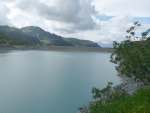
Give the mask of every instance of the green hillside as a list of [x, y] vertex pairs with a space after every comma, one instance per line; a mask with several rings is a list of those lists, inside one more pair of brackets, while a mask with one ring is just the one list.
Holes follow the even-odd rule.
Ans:
[[115, 99], [105, 103], [106, 104], [102, 104], [99, 102], [95, 103], [95, 105], [92, 105], [90, 108], [90, 113], [150, 113], [150, 88], [145, 88], [140, 90], [136, 93], [136, 94], [132, 96], [128, 96], [126, 95], [116, 98]]

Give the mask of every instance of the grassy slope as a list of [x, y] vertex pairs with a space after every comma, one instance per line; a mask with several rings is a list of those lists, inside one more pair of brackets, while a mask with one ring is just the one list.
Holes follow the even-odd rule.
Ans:
[[139, 90], [135, 95], [131, 96], [123, 96], [114, 100], [111, 101], [111, 102], [104, 104], [103, 105], [97, 102], [96, 105], [91, 106], [90, 109], [91, 112], [89, 113], [150, 113], [150, 88], [146, 88]]

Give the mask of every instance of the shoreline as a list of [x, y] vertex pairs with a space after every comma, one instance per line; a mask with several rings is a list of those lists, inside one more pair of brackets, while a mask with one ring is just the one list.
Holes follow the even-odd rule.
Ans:
[[[114, 90], [119, 91], [124, 91], [127, 95], [131, 96], [135, 94], [138, 90], [147, 86], [150, 86], [150, 84], [148, 85], [143, 85], [145, 84], [141, 81], [137, 79], [136, 81], [135, 78], [131, 78], [124, 76], [120, 76], [122, 82], [119, 84], [112, 87], [114, 92]], [[80, 107], [77, 113], [89, 113], [89, 109], [91, 104], [94, 104], [98, 101], [100, 100], [96, 100], [92, 99], [88, 104], [82, 107]]]
[[90, 47], [71, 47], [61, 46], [57, 46], [43, 47], [29, 47], [19, 46], [16, 46], [12, 47], [0, 47], [0, 53], [7, 51], [20, 50], [20, 51], [29, 50], [33, 50], [46, 51], [44, 50], [49, 51], [59, 51], [74, 52], [109, 52], [107, 53], [113, 52], [113, 49], [111, 48], [104, 48]]

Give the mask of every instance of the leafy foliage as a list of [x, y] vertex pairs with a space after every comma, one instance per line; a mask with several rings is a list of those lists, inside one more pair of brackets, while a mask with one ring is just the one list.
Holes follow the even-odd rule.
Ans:
[[104, 88], [100, 90], [101, 89], [93, 88], [92, 90], [93, 98], [100, 103], [103, 104], [110, 101], [114, 100], [114, 99], [126, 94], [123, 90], [115, 89], [117, 88], [112, 87], [113, 83], [112, 82], [108, 82], [107, 86]]
[[125, 95], [117, 97], [113, 100], [105, 103], [106, 104], [102, 104], [101, 102], [96, 102], [96, 104], [91, 105], [90, 108], [90, 113], [150, 113], [150, 89], [148, 88], [143, 88], [145, 89], [140, 89], [135, 95], [131, 96]]
[[[142, 25], [138, 22], [135, 22], [127, 31], [126, 40], [120, 43], [114, 42], [113, 47], [114, 45], [114, 51], [111, 56], [111, 61], [117, 65], [116, 69], [120, 72], [121, 75], [125, 75], [129, 77], [131, 77], [142, 80], [145, 84], [150, 82], [150, 38], [149, 33], [150, 35], [150, 29], [146, 30], [145, 32], [141, 33], [141, 36], [137, 36], [136, 29]], [[94, 87], [92, 92], [93, 94], [94, 99], [98, 99], [98, 101], [96, 101], [92, 104], [90, 106], [90, 113], [150, 113], [150, 87], [140, 89], [137, 93], [131, 96], [121, 92], [118, 92], [118, 90], [112, 91], [110, 86], [108, 83], [108, 86], [102, 90], [100, 90], [95, 88]], [[106, 94], [107, 99], [100, 99], [105, 96]], [[108, 93], [112, 95], [107, 95]]]
[[33, 46], [40, 44], [39, 40], [34, 37], [31, 37], [25, 34], [19, 29], [13, 27], [5, 26], [0, 26], [0, 44], [3, 45], [7, 46], [18, 45], [35, 45]]
[[135, 35], [136, 33], [136, 28], [140, 26], [139, 22], [135, 22], [133, 26], [130, 27], [127, 31], [127, 40], [120, 43], [114, 42], [114, 51], [111, 56], [111, 61], [116, 64], [119, 65], [115, 68], [123, 75], [126, 75], [130, 77], [134, 76], [139, 79], [143, 81], [150, 81], [150, 39], [149, 32], [150, 34], [150, 29], [146, 30], [145, 32], [141, 33], [141, 36], [139, 37]]

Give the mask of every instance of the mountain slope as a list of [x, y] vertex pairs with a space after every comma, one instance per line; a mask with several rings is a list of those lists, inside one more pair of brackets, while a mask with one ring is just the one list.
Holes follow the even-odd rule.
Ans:
[[2, 39], [4, 40], [5, 38], [5, 42], [8, 41], [6, 42], [10, 44], [14, 45], [12, 44], [17, 45], [33, 45], [40, 44], [40, 42], [37, 38], [29, 36], [21, 31], [20, 29], [12, 27], [6, 26], [0, 26], [0, 37], [1, 41]]
[[25, 27], [21, 29], [23, 32], [31, 36], [38, 38], [41, 42], [42, 43], [49, 45], [64, 46], [73, 46], [77, 47], [75, 46], [84, 47], [101, 47], [96, 43], [91, 41], [85, 40], [81, 40], [73, 38], [66, 38], [59, 36], [55, 34], [50, 33], [46, 31], [45, 31], [39, 27], [31, 26], [27, 26], [29, 27]]
[[28, 45], [32, 46], [39, 45], [42, 47], [43, 46], [62, 46], [79, 47], [101, 47], [96, 43], [91, 41], [85, 40], [81, 40], [73, 38], [65, 38], [61, 36], [54, 34], [48, 32], [40, 28], [41, 27], [30, 26], [22, 28], [21, 29], [7, 26], [0, 26], [0, 44], [3, 45]]
[[88, 40], [83, 40], [72, 38], [65, 38], [64, 40], [69, 43], [77, 47], [100, 47], [98, 44]]
[[71, 44], [63, 40], [64, 39], [60, 36], [53, 34], [50, 33], [45, 31], [42, 29], [38, 27], [30, 26], [26, 27], [25, 27], [21, 29], [22, 31], [23, 32], [28, 35], [34, 37], [35, 37], [40, 40], [40, 42], [46, 45], [50, 45], [63, 46], [73, 46]]
[[98, 42], [99, 45], [104, 48], [113, 48], [113, 42], [106, 43]]

